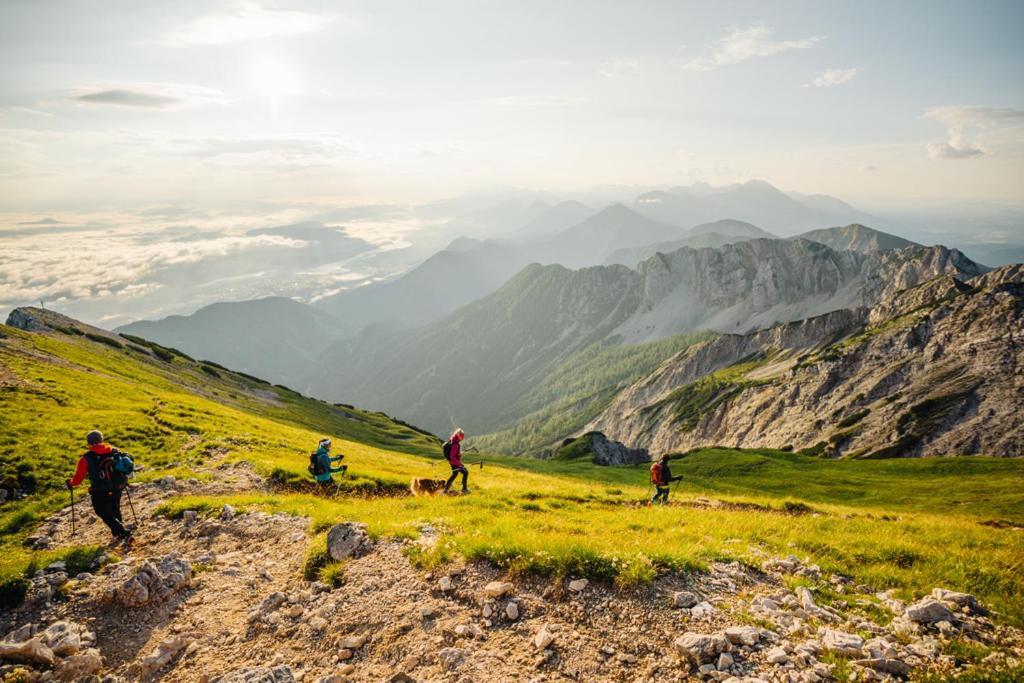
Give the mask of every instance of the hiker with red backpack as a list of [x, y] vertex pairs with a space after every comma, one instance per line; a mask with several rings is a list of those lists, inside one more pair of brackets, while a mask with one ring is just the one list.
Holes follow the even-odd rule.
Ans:
[[651, 500], [651, 504], [667, 503], [670, 490], [670, 486], [671, 482], [681, 480], [682, 476], [673, 477], [669, 465], [669, 454], [663, 454], [660, 459], [651, 466], [650, 471], [650, 478], [656, 489], [656, 492]]
[[66, 481], [66, 486], [70, 490], [79, 485], [88, 477], [89, 481], [89, 492], [93, 508], [96, 514], [110, 529], [116, 540], [125, 540], [131, 537], [132, 531], [126, 528], [122, 520], [121, 507], [121, 497], [128, 484], [128, 477], [134, 470], [134, 462], [129, 454], [122, 452], [106, 443], [100, 431], [89, 431], [86, 438], [89, 449], [79, 460], [74, 475]]
[[461, 457], [461, 443], [465, 436], [464, 431], [460, 428], [456, 428], [449, 440], [442, 447], [443, 453], [451, 468], [451, 475], [446, 482], [443, 492], [448, 493], [452, 484], [460, 473], [462, 476], [462, 493], [466, 494], [470, 493], [467, 485], [468, 479], [468, 469], [463, 465]]

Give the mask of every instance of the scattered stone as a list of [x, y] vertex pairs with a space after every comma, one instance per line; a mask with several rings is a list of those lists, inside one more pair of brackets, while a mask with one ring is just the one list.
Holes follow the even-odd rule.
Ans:
[[757, 628], [749, 626], [734, 626], [726, 629], [724, 633], [727, 639], [732, 643], [749, 647], [755, 645], [760, 639], [760, 633]]
[[373, 545], [367, 533], [365, 524], [350, 522], [334, 525], [328, 532], [327, 539], [328, 552], [332, 559], [339, 561], [351, 557], [357, 557], [369, 551]]
[[236, 509], [229, 504], [224, 504], [219, 515], [219, 519], [223, 521], [227, 521], [233, 519], [236, 515]]
[[935, 588], [932, 592], [932, 597], [944, 603], [952, 604], [961, 609], [966, 609], [969, 613], [983, 615], [987, 614], [987, 610], [983, 609], [980, 604], [974, 596], [965, 593], [952, 591], [940, 588]]
[[53, 666], [55, 659], [54, 653], [37, 636], [20, 643], [0, 643], [0, 659], [31, 664], [40, 664], [46, 666]]
[[440, 650], [437, 655], [442, 668], [447, 671], [451, 671], [455, 669], [462, 663], [466, 656], [466, 652], [463, 648], [448, 647]]
[[515, 586], [507, 582], [493, 581], [485, 585], [483, 589], [484, 595], [491, 598], [499, 598], [511, 592]]
[[180, 636], [167, 639], [161, 642], [154, 651], [140, 660], [137, 665], [138, 678], [147, 678], [169, 663], [191, 643], [190, 639]]
[[690, 608], [696, 605], [700, 602], [699, 596], [694, 593], [686, 591], [678, 591], [673, 594], [673, 606], [680, 608]]
[[185, 526], [192, 526], [198, 519], [198, 512], [194, 510], [185, 510], [182, 514], [182, 520]]
[[551, 631], [549, 625], [545, 624], [535, 635], [533, 639], [533, 644], [536, 649], [543, 650], [553, 643], [555, 636]]
[[823, 648], [840, 654], [852, 656], [860, 655], [863, 645], [863, 639], [861, 636], [823, 627], [818, 632]]
[[339, 644], [340, 647], [352, 650], [361, 649], [368, 639], [364, 634], [360, 636], [350, 636], [343, 639]]
[[568, 586], [571, 591], [579, 593], [586, 589], [590, 582], [585, 578], [581, 578], [569, 582]]
[[453, 590], [454, 586], [451, 577], [447, 576], [442, 576], [439, 581], [438, 584], [439, 589], [443, 592], [449, 592]]
[[941, 621], [954, 622], [955, 618], [951, 611], [943, 604], [933, 598], [924, 598], [912, 604], [905, 609], [903, 616], [913, 622], [927, 625], [931, 625]]
[[76, 654], [85, 646], [95, 642], [95, 635], [82, 625], [73, 622], [59, 621], [53, 623], [40, 634], [40, 640], [58, 656], [65, 657]]
[[734, 665], [734, 659], [732, 655], [727, 652], [722, 652], [719, 656], [716, 667], [718, 671], [725, 671]]
[[783, 647], [776, 646], [767, 651], [766, 656], [766, 661], [771, 664], [777, 664], [775, 665], [783, 664], [789, 661], [789, 656]]
[[895, 676], [902, 677], [908, 676], [912, 668], [908, 664], [900, 660], [891, 658], [872, 658], [868, 659], [852, 660], [850, 664], [872, 669], [879, 672]]
[[692, 618], [697, 619], [703, 619], [711, 616], [717, 611], [708, 601], [702, 601], [693, 607], [690, 613]]
[[731, 650], [731, 645], [729, 641], [724, 635], [718, 634], [709, 635], [689, 632], [678, 638], [674, 641], [674, 645], [679, 654], [694, 661], [699, 665], [713, 661], [723, 652]]
[[98, 650], [91, 648], [70, 656], [61, 661], [55, 672], [56, 676], [63, 681], [76, 681], [81, 678], [96, 675], [103, 667], [103, 659]]
[[505, 611], [506, 618], [511, 621], [515, 621], [519, 618], [520, 612], [517, 603], [513, 602], [509, 602], [506, 606]]
[[327, 628], [328, 624], [327, 620], [319, 616], [315, 616], [310, 619], [308, 623], [311, 629], [316, 632], [322, 632]]
[[108, 589], [107, 595], [110, 600], [129, 607], [139, 607], [151, 603], [164, 601], [190, 583], [192, 570], [190, 564], [177, 553], [171, 553], [158, 560], [146, 560], [133, 572], [130, 565], [124, 564], [117, 568], [111, 577], [112, 585]]
[[296, 679], [290, 667], [282, 665], [272, 667], [253, 667], [236, 670], [218, 679], [216, 683], [296, 683]]

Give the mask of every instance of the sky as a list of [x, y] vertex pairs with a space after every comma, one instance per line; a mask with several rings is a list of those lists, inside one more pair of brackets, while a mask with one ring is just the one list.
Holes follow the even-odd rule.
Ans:
[[[832, 194], [862, 206], [1024, 201], [1024, 2], [557, 2], [470, 0], [331, 2], [207, 2], [7, 0], [0, 5], [0, 302], [69, 294], [56, 279], [90, 280], [73, 270], [83, 254], [111, 257], [126, 273], [111, 290], [89, 280], [76, 296], [152, 286], [126, 272], [262, 249], [302, 249], [301, 240], [249, 233], [255, 228], [366, 207], [416, 204], [484, 187], [511, 186], [569, 193], [597, 185], [674, 186], [701, 181], [720, 184], [763, 178], [788, 191]], [[407, 236], [407, 215], [371, 221], [371, 242], [384, 247]]]

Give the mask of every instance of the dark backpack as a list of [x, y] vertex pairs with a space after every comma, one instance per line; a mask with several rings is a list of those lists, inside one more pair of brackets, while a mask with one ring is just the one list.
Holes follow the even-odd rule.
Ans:
[[318, 452], [310, 453], [310, 463], [307, 469], [312, 476], [320, 476], [326, 473], [326, 468], [324, 467]]
[[445, 459], [449, 462], [451, 461], [452, 442], [450, 440], [443, 443], [442, 452]]
[[122, 490], [127, 486], [129, 474], [134, 471], [134, 463], [129, 455], [114, 450], [106, 454], [97, 454], [90, 451], [86, 454], [90, 484], [90, 490], [105, 493]]

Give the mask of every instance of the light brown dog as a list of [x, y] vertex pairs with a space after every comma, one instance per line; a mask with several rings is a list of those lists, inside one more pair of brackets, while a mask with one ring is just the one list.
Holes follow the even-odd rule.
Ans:
[[413, 495], [417, 496], [424, 495], [433, 495], [444, 489], [445, 481], [427, 478], [413, 478], [411, 482], [410, 489]]

